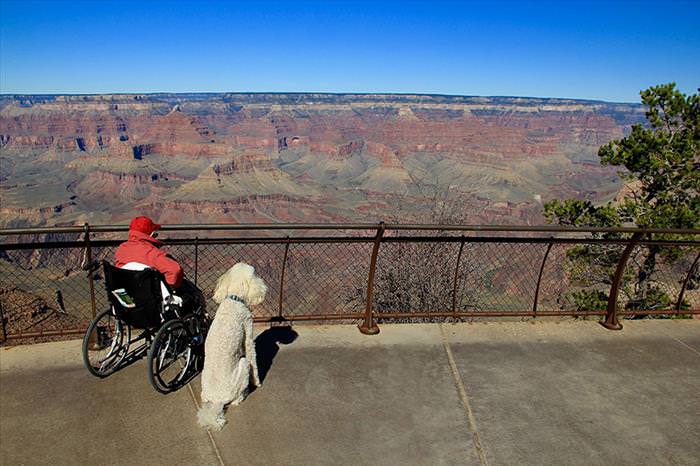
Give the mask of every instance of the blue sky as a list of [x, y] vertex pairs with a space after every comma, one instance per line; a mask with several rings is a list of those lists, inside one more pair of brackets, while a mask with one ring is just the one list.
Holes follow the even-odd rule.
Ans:
[[638, 91], [652, 85], [675, 81], [683, 92], [696, 93], [700, 83], [700, 1], [562, 1], [364, 2], [312, 2], [72, 1], [0, 1], [0, 89], [1, 93], [217, 92], [315, 92], [379, 92], [562, 97], [639, 102]]

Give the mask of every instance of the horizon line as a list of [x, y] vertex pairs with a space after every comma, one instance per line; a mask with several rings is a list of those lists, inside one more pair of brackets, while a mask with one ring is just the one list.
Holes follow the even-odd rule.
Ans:
[[642, 102], [617, 101], [598, 99], [592, 99], [568, 97], [552, 97], [505, 95], [479, 95], [459, 94], [407, 92], [359, 92], [315, 91], [171, 91], [137, 92], [133, 91], [123, 92], [95, 92], [91, 93], [69, 92], [52, 92], [30, 93], [4, 92], [0, 91], [0, 97], [34, 96], [41, 97], [70, 96], [80, 97], [101, 96], [113, 96], [117, 95], [134, 96], [181, 95], [185, 94], [196, 95], [221, 95], [225, 94], [242, 95], [309, 95], [316, 94], [334, 96], [417, 96], [459, 98], [482, 98], [495, 99], [500, 98], [542, 100], [565, 100], [583, 102], [634, 105], [642, 105]]

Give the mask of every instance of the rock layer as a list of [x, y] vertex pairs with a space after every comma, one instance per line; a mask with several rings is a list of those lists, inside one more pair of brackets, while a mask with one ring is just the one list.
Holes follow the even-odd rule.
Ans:
[[151, 210], [156, 217], [188, 223], [211, 219], [215, 212], [225, 212], [226, 221], [371, 221], [383, 219], [430, 221], [435, 194], [449, 192], [465, 201], [455, 217], [467, 221], [510, 223], [539, 222], [540, 201], [562, 196], [585, 198], [599, 201], [613, 198], [621, 186], [612, 169], [598, 165], [596, 150], [603, 143], [622, 136], [632, 123], [643, 120], [643, 110], [639, 105], [557, 99], [495, 98], [425, 95], [272, 94], [153, 94], [145, 95], [45, 96], [0, 96], [0, 147], [3, 202], [0, 220], [4, 226], [63, 223], [88, 220], [121, 222], [138, 211]]

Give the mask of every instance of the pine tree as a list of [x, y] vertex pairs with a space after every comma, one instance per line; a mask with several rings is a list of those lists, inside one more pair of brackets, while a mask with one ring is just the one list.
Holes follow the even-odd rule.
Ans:
[[[700, 224], [700, 94], [685, 96], [672, 83], [652, 87], [640, 93], [643, 104], [647, 105], [646, 124], [634, 124], [629, 135], [601, 146], [598, 153], [602, 164], [625, 168], [618, 173], [626, 183], [627, 194], [622, 201], [597, 206], [589, 201], [575, 200], [555, 200], [544, 204], [545, 217], [562, 225], [602, 227], [635, 226], [642, 228], [661, 228], [698, 229]], [[659, 257], [671, 263], [679, 259], [682, 253], [679, 248], [662, 248], [653, 245], [645, 248], [636, 276], [628, 277], [631, 284], [627, 289], [629, 299], [627, 307], [631, 309], [667, 308], [672, 301], [653, 279]], [[582, 271], [577, 279], [585, 285], [610, 282], [612, 271], [619, 257], [619, 248], [596, 245], [583, 245], [568, 250], [568, 257]], [[572, 295], [578, 308], [603, 308], [605, 295], [598, 290], [588, 289]], [[616, 233], [603, 233], [595, 236], [605, 238], [618, 237]], [[656, 240], [664, 237], [656, 234]]]

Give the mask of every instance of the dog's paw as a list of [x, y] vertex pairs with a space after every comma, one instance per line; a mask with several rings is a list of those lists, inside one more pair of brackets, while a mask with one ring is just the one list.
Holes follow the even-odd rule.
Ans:
[[225, 418], [223, 417], [218, 417], [213, 424], [208, 427], [209, 430], [216, 431], [221, 431], [227, 422]]
[[202, 427], [215, 431], [220, 431], [226, 423], [226, 420], [223, 414], [223, 405], [218, 404], [204, 403], [197, 414], [198, 420], [198, 424]]
[[220, 418], [222, 419], [217, 419], [209, 421], [210, 422], [204, 423], [200, 422], [199, 425], [204, 428], [208, 430], [217, 432], [222, 430], [226, 423], [226, 419]]

